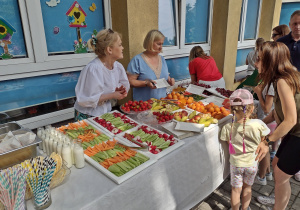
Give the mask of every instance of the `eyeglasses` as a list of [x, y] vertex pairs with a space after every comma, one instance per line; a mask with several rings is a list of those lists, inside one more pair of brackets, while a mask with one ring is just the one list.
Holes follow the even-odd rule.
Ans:
[[278, 35], [281, 35], [279, 34], [272, 34], [272, 38], [273, 38]]
[[108, 30], [108, 32], [104, 40], [105, 42], [109, 34], [113, 34], [115, 32], [110, 28], [108, 28], [107, 32]]

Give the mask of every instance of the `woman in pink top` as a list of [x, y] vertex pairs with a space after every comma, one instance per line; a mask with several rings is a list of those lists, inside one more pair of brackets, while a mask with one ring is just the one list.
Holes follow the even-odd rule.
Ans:
[[189, 71], [191, 76], [191, 80], [192, 84], [196, 83], [200, 84], [200, 83], [212, 86], [213, 87], [225, 88], [225, 82], [223, 78], [216, 65], [215, 61], [211, 56], [207, 56], [204, 52], [202, 48], [199, 46], [194, 46], [190, 52], [189, 61]]

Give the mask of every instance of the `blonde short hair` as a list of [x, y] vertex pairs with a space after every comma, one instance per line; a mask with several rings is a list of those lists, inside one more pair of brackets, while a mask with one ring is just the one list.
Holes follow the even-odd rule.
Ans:
[[93, 45], [93, 38], [89, 39], [87, 42], [88, 48], [94, 51], [97, 56], [100, 57], [105, 57], [106, 55], [106, 49], [107, 47], [111, 47], [113, 46], [115, 42], [117, 42], [119, 36], [121, 39], [121, 34], [118, 33], [109, 28], [110, 29], [105, 29], [98, 32], [96, 36], [95, 35], [96, 40]]
[[153, 51], [153, 44], [154, 42], [165, 38], [165, 37], [160, 31], [156, 30], [152, 30], [148, 32], [144, 40], [144, 41], [143, 45], [144, 49], [151, 51]]

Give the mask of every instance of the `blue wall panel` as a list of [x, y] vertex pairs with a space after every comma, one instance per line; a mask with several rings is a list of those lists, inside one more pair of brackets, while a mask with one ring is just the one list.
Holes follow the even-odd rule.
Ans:
[[75, 97], [75, 88], [80, 72], [69, 72], [71, 73], [66, 73], [35, 77], [20, 79], [5, 81], [0, 82], [0, 111], [6, 111], [34, 105], [59, 100], [66, 98]]
[[300, 10], [300, 2], [297, 2], [293, 3], [283, 3], [282, 5], [280, 17], [280, 21], [279, 23], [280, 25], [284, 24], [289, 25], [290, 17], [293, 12], [297, 10]]
[[178, 58], [170, 59], [166, 60], [169, 72], [171, 77], [174, 78], [176, 79], [174, 80], [179, 80], [186, 79], [190, 78], [189, 70], [188, 68], [189, 58], [187, 57], [180, 57], [182, 58]]

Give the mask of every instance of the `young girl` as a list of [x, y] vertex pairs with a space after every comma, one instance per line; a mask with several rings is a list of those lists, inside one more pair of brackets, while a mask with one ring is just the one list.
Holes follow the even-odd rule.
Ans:
[[257, 171], [257, 165], [255, 152], [263, 137], [269, 134], [270, 130], [260, 119], [249, 119], [249, 117], [252, 113], [254, 109], [252, 94], [247, 90], [243, 89], [235, 90], [230, 97], [231, 112], [233, 115], [232, 123], [226, 124], [222, 129], [220, 139], [229, 143], [230, 161], [231, 184], [232, 188], [231, 201], [232, 210], [238, 210], [240, 205], [240, 197], [242, 192], [242, 209], [244, 210], [248, 209], [251, 199], [251, 187], [253, 184]]

